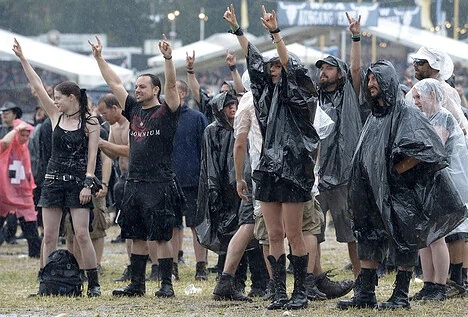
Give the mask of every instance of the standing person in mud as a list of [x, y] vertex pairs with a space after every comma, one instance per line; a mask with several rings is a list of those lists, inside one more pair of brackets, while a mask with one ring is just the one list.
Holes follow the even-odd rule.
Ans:
[[[325, 215], [330, 210], [336, 232], [336, 240], [341, 243], [347, 243], [349, 257], [351, 261], [355, 278], [359, 275], [360, 265], [357, 253], [357, 245], [353, 230], [352, 215], [349, 210], [347, 201], [348, 191], [348, 181], [350, 173], [352, 157], [362, 128], [359, 107], [359, 96], [364, 75], [360, 66], [361, 53], [360, 34], [360, 17], [356, 20], [346, 13], [349, 23], [349, 28], [353, 39], [350, 56], [350, 67], [344, 62], [338, 58], [330, 56], [316, 62], [316, 67], [320, 70], [319, 87], [319, 94], [320, 106], [335, 123], [334, 128], [329, 136], [320, 142], [320, 158], [317, 163], [319, 167], [319, 179], [318, 188], [320, 193], [317, 199]], [[323, 227], [320, 242], [325, 240], [325, 223]]]
[[40, 103], [52, 121], [53, 131], [53, 140], [52, 155], [47, 166], [47, 170], [39, 204], [43, 209], [44, 238], [43, 255], [45, 260], [56, 248], [63, 208], [70, 208], [73, 223], [77, 240], [83, 259], [83, 268], [86, 272], [88, 280], [87, 296], [91, 297], [100, 296], [101, 294], [98, 278], [96, 255], [89, 234], [89, 215], [91, 206], [92, 190], [96, 185], [94, 180], [99, 134], [99, 126], [97, 118], [91, 116], [88, 110], [86, 92], [76, 84], [68, 81], [58, 84], [54, 89], [54, 101], [50, 98], [40, 78], [31, 66], [23, 54], [21, 46], [15, 38], [13, 49], [20, 61], [31, 86], [37, 93]]
[[183, 200], [183, 195], [176, 181], [171, 162], [174, 135], [178, 125], [180, 98], [177, 90], [175, 69], [172, 59], [172, 47], [163, 34], [163, 39], [159, 44], [159, 48], [165, 60], [165, 101], [161, 104], [159, 98], [161, 91], [161, 84], [159, 78], [151, 74], [143, 74], [137, 78], [135, 88], [135, 98], [129, 95], [120, 79], [102, 56], [102, 44], [97, 36], [97, 44], [90, 43], [93, 53], [103, 77], [122, 107], [125, 117], [130, 121], [130, 147], [128, 177], [125, 185], [121, 216], [122, 238], [133, 239], [131, 259], [132, 282], [126, 287], [112, 291], [114, 296], [141, 296], [145, 294], [145, 271], [148, 258], [148, 240], [158, 243], [158, 259], [162, 280], [161, 287], [154, 295], [158, 297], [173, 297], [172, 272], [173, 251], [170, 242], [176, 215], [180, 210]]
[[[300, 60], [288, 52], [277, 24], [275, 11], [268, 13], [263, 6], [262, 24], [268, 30], [277, 49], [278, 56], [265, 62], [258, 50], [249, 42], [238, 25], [233, 4], [224, 13], [224, 18], [237, 38], [247, 61], [256, 114], [264, 140], [259, 165], [252, 175], [257, 185], [255, 197], [260, 203], [270, 241], [270, 254], [267, 259], [271, 263], [276, 292], [268, 309], [299, 309], [307, 307], [308, 301], [304, 283], [307, 272], [308, 256], [302, 231], [302, 223], [304, 203], [312, 199], [311, 192], [314, 180], [314, 159], [319, 138], [312, 125], [316, 107], [316, 93], [312, 82]], [[286, 260], [284, 244], [285, 235], [291, 245], [291, 254], [288, 256], [294, 268], [294, 290], [289, 301], [286, 292]]]

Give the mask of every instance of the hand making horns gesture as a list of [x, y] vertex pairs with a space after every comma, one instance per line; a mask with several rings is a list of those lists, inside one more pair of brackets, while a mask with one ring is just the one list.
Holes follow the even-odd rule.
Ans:
[[348, 20], [349, 24], [349, 29], [353, 36], [354, 35], [360, 35], [361, 31], [360, 20], [361, 22], [361, 15], [359, 15], [357, 20], [349, 16], [348, 12], [346, 12], [346, 16]]
[[261, 21], [263, 25], [268, 31], [272, 31], [278, 28], [278, 26], [276, 18], [276, 14], [274, 10], [270, 13], [267, 12], [264, 5], [262, 5], [262, 7], [263, 17], [261, 17]]

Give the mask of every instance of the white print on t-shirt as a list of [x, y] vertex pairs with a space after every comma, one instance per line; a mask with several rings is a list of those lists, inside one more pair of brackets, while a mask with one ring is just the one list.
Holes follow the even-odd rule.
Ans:
[[158, 130], [140, 131], [130, 131], [130, 135], [136, 137], [143, 137], [156, 135], [160, 135], [160, 131], [158, 128]]
[[15, 173], [15, 177], [10, 179], [12, 185], [13, 184], [20, 184], [21, 180], [23, 180], [26, 178], [24, 166], [23, 166], [21, 161], [17, 160], [14, 160], [9, 166], [9, 171], [14, 171]]

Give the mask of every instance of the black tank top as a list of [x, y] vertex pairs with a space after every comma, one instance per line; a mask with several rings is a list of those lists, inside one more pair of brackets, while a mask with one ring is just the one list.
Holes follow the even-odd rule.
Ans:
[[84, 179], [85, 177], [87, 167], [88, 139], [85, 132], [83, 122], [77, 130], [70, 131], [62, 129], [59, 124], [63, 115], [62, 113], [59, 118], [58, 122], [53, 132], [52, 154], [47, 167], [47, 173], [52, 174], [69, 174]]

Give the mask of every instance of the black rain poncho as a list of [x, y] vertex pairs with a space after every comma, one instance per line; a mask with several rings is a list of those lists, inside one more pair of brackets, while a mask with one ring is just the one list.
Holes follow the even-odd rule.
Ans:
[[317, 105], [317, 96], [314, 85], [307, 73], [307, 69], [300, 62], [298, 58], [289, 53], [288, 67], [283, 67], [280, 80], [274, 86], [269, 72], [270, 61], [265, 61], [256, 47], [249, 43], [247, 61], [247, 65], [251, 83], [251, 90], [253, 94], [256, 114], [263, 138], [263, 145], [259, 165], [253, 173], [253, 180], [260, 181], [267, 174], [274, 175], [278, 179], [282, 179], [308, 191], [312, 189], [314, 178], [313, 172], [319, 137], [312, 125]]
[[322, 140], [320, 148], [320, 168], [318, 173], [320, 177], [319, 185], [319, 190], [323, 190], [330, 189], [347, 184], [351, 169], [351, 162], [359, 137], [360, 131], [362, 127], [360, 108], [358, 98], [353, 87], [351, 75], [346, 64], [342, 61], [330, 55], [335, 60], [343, 77], [341, 86], [333, 92], [319, 91], [320, 106], [335, 123], [334, 128], [328, 137]]
[[[395, 247], [401, 252], [415, 251], [426, 246], [447, 234], [461, 222], [466, 211], [465, 207], [448, 173], [444, 168], [448, 165], [444, 145], [422, 112], [415, 108], [406, 105], [398, 91], [398, 79], [392, 64], [386, 61], [379, 61], [371, 66], [368, 71], [373, 73], [379, 83], [385, 103], [385, 107], [381, 107], [366, 96], [373, 112], [363, 127], [353, 160], [349, 186], [349, 206], [354, 216], [354, 225], [358, 240], [378, 241], [386, 237], [393, 240]], [[394, 166], [405, 157], [411, 157], [421, 162], [405, 173], [397, 174]]]
[[241, 202], [236, 190], [236, 186], [233, 153], [234, 139], [234, 131], [223, 110], [226, 98], [236, 98], [224, 92], [219, 94], [212, 98], [209, 104], [212, 108], [216, 120], [205, 128], [202, 145], [202, 153], [197, 208], [197, 223], [196, 230], [199, 242], [206, 248], [218, 253], [224, 253], [230, 240], [238, 228], [238, 213]]

